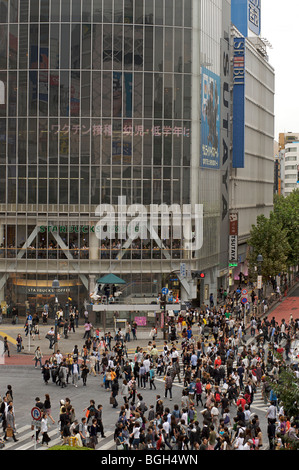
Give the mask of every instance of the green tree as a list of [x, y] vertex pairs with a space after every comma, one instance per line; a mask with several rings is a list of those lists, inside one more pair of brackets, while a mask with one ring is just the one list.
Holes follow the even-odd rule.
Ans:
[[261, 272], [264, 282], [277, 275], [282, 272], [285, 272], [287, 268], [287, 262], [290, 249], [288, 238], [287, 230], [274, 214], [272, 211], [269, 218], [267, 218], [263, 215], [258, 216], [256, 225], [252, 226], [249, 240], [247, 242], [250, 248], [250, 252], [247, 258], [249, 262], [249, 275], [251, 280], [255, 281], [257, 277], [257, 258], [260, 253], [263, 257], [263, 261], [261, 265]]
[[274, 214], [277, 221], [281, 223], [287, 232], [288, 242], [290, 246], [287, 262], [288, 266], [294, 266], [298, 265], [299, 259], [299, 190], [295, 190], [286, 197], [280, 195], [274, 197]]

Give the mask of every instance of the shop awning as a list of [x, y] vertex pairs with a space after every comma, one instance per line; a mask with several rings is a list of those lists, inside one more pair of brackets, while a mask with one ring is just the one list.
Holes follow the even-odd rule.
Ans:
[[98, 279], [96, 282], [100, 284], [126, 284], [126, 281], [113, 274], [109, 274], [105, 276], [102, 276], [104, 277]]

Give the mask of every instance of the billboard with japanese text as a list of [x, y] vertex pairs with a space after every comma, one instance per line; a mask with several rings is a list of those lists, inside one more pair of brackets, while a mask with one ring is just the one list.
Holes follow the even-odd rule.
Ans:
[[206, 168], [219, 169], [220, 163], [220, 81], [220, 77], [202, 66], [201, 72], [202, 70], [201, 113], [201, 142], [200, 161], [201, 167]]

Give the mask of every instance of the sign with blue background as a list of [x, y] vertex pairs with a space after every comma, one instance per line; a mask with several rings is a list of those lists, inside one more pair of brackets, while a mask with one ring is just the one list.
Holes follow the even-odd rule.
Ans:
[[201, 70], [202, 74], [201, 119], [201, 144], [200, 161], [201, 167], [206, 168], [219, 169], [220, 163], [220, 98], [221, 88], [220, 77], [202, 66]]
[[233, 153], [233, 168], [244, 168], [245, 152], [245, 37], [234, 37], [233, 64]]

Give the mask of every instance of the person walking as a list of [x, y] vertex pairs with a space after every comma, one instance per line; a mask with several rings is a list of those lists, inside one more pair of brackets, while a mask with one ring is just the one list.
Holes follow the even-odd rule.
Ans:
[[51, 413], [51, 400], [49, 394], [45, 394], [45, 398], [43, 408], [44, 412], [51, 420], [54, 425], [55, 421], [52, 416]]
[[170, 372], [168, 372], [165, 379], [165, 397], [166, 399], [169, 392], [169, 395], [171, 401], [172, 399], [172, 386], [173, 382], [172, 378], [170, 374]]
[[86, 386], [87, 382], [87, 378], [89, 371], [89, 370], [86, 364], [84, 362], [81, 367], [81, 377], [83, 382], [83, 386]]
[[41, 423], [41, 428], [42, 440], [41, 444], [44, 445], [48, 446], [48, 445], [51, 440], [51, 439], [48, 434], [48, 416], [49, 416], [46, 411], [42, 414]]
[[15, 425], [15, 418], [12, 405], [9, 405], [7, 409], [6, 420], [6, 426], [4, 440], [6, 441], [8, 437], [12, 437], [15, 443], [16, 442], [19, 440], [15, 437], [16, 428]]
[[37, 364], [39, 363], [40, 364], [40, 368], [42, 368], [42, 358], [43, 356], [39, 346], [38, 346], [35, 351], [34, 356], [35, 364], [35, 368], [37, 368]]
[[7, 336], [5, 336], [4, 339], [4, 354], [2, 355], [5, 355], [6, 351], [9, 358], [10, 356], [10, 350]]
[[118, 394], [119, 388], [119, 386], [117, 378], [115, 378], [112, 383], [111, 390], [111, 403], [113, 403], [113, 408], [116, 408], [118, 405], [117, 399], [116, 398]]
[[100, 433], [102, 438], [106, 438], [104, 431], [104, 428], [102, 418], [103, 407], [100, 403], [97, 408], [96, 414], [95, 416], [97, 420], [97, 427], [98, 433]]
[[16, 339], [17, 347], [17, 352], [20, 353], [21, 353], [22, 349], [22, 344], [23, 340], [21, 334], [18, 334]]

